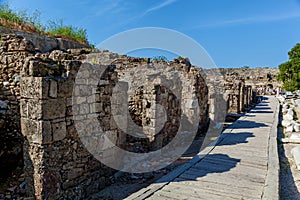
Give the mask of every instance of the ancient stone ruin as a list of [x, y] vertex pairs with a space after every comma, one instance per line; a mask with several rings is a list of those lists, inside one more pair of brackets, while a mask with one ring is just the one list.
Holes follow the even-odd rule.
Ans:
[[[4, 173], [9, 173], [16, 166], [24, 166], [27, 196], [34, 196], [38, 199], [81, 199], [104, 188], [110, 183], [109, 178], [117, 171], [99, 161], [98, 157], [105, 157], [108, 162], [114, 161], [117, 151], [97, 151], [97, 147], [101, 142], [98, 137], [99, 129], [93, 126], [91, 119], [95, 119], [106, 135], [117, 147], [136, 153], [155, 151], [169, 144], [179, 131], [183, 131], [204, 134], [210, 123], [221, 123], [227, 113], [240, 113], [250, 106], [253, 100], [253, 93], [256, 89], [244, 73], [233, 75], [218, 73], [219, 81], [212, 81], [212, 74], [178, 60], [171, 62], [160, 62], [142, 58], [134, 58], [115, 54], [108, 51], [94, 52], [86, 48], [69, 49], [70, 45], [60, 45], [49, 49], [22, 36], [12, 35], [1, 35], [0, 42], [0, 67], [1, 73], [0, 86], [0, 108], [1, 144], [0, 165], [5, 166]], [[119, 169], [124, 169], [132, 160], [126, 157], [118, 161]], [[269, 74], [266, 81], [259, 76], [259, 81], [269, 85]], [[217, 112], [221, 105], [227, 105], [221, 112]], [[83, 142], [82, 137], [89, 141], [88, 146]], [[184, 128], [182, 121], [189, 125]], [[80, 71], [86, 67], [88, 71]], [[143, 167], [136, 164], [136, 168]], [[277, 87], [274, 82], [272, 87]]]

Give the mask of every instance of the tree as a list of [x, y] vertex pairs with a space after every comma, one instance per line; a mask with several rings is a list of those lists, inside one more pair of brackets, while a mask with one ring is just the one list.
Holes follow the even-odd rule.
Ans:
[[288, 52], [289, 58], [290, 59], [286, 62], [279, 65], [279, 73], [276, 80], [283, 81], [283, 87], [285, 90], [292, 91], [299, 90], [300, 88], [300, 43], [298, 43]]
[[156, 56], [151, 59], [153, 62], [155, 60], [159, 62], [163, 61], [168, 62], [168, 60], [166, 56]]

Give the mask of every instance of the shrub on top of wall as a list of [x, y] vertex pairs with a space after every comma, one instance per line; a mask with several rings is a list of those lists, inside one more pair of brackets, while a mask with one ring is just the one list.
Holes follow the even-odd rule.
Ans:
[[85, 29], [79, 28], [72, 26], [67, 26], [63, 24], [62, 20], [57, 22], [53, 21], [49, 21], [47, 25], [43, 25], [40, 21], [40, 12], [37, 11], [30, 15], [25, 11], [18, 12], [14, 11], [6, 4], [4, 5], [0, 5], [0, 25], [9, 28], [29, 32], [52, 36], [54, 37], [58, 37], [71, 40], [84, 44], [89, 44], [87, 38], [87, 33]]

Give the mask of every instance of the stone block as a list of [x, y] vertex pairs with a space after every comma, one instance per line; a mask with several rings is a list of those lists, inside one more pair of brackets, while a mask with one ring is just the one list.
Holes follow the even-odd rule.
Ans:
[[286, 132], [293, 132], [294, 130], [294, 124], [292, 124], [286, 127]]
[[296, 165], [298, 170], [300, 170], [300, 147], [295, 147], [291, 150], [291, 154], [293, 155], [295, 165]]
[[38, 120], [42, 119], [42, 105], [41, 100], [33, 99], [21, 99], [20, 102], [20, 111], [21, 117], [32, 119], [36, 119]]
[[45, 99], [48, 97], [49, 85], [49, 80], [48, 78], [38, 77], [21, 77], [20, 84], [20, 93], [21, 97], [25, 98]]
[[102, 104], [100, 103], [91, 103], [90, 105], [89, 103], [90, 109], [90, 113], [97, 113], [101, 112], [102, 108]]
[[66, 127], [66, 122], [64, 121], [60, 121], [55, 123], [52, 122], [51, 127], [52, 127], [53, 141], [58, 141], [63, 140], [66, 136], [67, 132]]
[[62, 63], [66, 68], [67, 71], [72, 72], [78, 72], [78, 71], [80, 68], [82, 63], [80, 62], [82, 61], [74, 60], [64, 60]]
[[59, 99], [49, 99], [42, 102], [42, 105], [43, 119], [48, 120], [53, 119], [64, 118], [66, 115], [66, 100], [61, 98]]
[[48, 121], [42, 121], [24, 118], [21, 118], [21, 129], [22, 133], [27, 139], [30, 143], [44, 144], [48, 144], [52, 142], [52, 138], [51, 123]]
[[91, 95], [92, 95], [93, 87], [88, 85], [76, 85], [75, 90], [74, 88], [75, 92], [74, 90], [75, 94], [75, 96], [77, 97], [81, 96], [79, 97], [87, 97]]
[[85, 103], [83, 103], [79, 105], [80, 110], [79, 113], [80, 114], [84, 115], [85, 114], [89, 114], [90, 113], [89, 106], [90, 108], [89, 104]]
[[82, 175], [84, 171], [82, 168], [74, 168], [70, 170], [69, 171], [67, 177], [69, 180], [75, 179], [76, 178]]
[[41, 119], [46, 120], [50, 120], [54, 119], [63, 118], [66, 116], [66, 104], [65, 99], [50, 99], [46, 100], [26, 99], [21, 99], [20, 102], [20, 110], [21, 116], [25, 118], [41, 120]]
[[59, 71], [59, 66], [55, 64], [51, 64], [42, 62], [38, 60], [31, 60], [29, 64], [29, 76], [40, 77], [44, 77], [50, 75], [57, 74]]
[[73, 94], [74, 80], [72, 79], [63, 79], [58, 82], [58, 97], [63, 98], [71, 98]]
[[79, 97], [81, 96], [75, 98], [76, 100], [76, 104], [80, 104], [85, 103], [87, 102], [87, 98], [85, 97]]
[[57, 96], [57, 82], [53, 80], [50, 80], [49, 95], [49, 97], [56, 98]]

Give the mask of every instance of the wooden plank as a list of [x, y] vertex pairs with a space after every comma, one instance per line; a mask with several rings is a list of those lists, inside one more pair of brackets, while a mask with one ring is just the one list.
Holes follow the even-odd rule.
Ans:
[[195, 166], [208, 165], [210, 164], [215, 165], [221, 165], [225, 167], [223, 168], [228, 168], [232, 166], [239, 167], [244, 167], [248, 169], [254, 168], [258, 170], [265, 170], [268, 168], [265, 166], [259, 165], [252, 163], [246, 162], [242, 162], [240, 161], [235, 163], [235, 160], [231, 159], [224, 160], [215, 158], [207, 157], [207, 159], [202, 161], [202, 162], [196, 165], [193, 166]]
[[158, 191], [155, 195], [161, 196], [174, 200], [197, 200], [200, 198], [198, 197], [193, 197], [192, 195], [188, 194], [174, 192], [174, 190], [170, 190], [172, 191], [166, 189], [165, 191], [165, 189], [163, 190]]
[[245, 188], [250, 189], [256, 190], [261, 189], [264, 185], [264, 183], [262, 182], [260, 183], [255, 180], [251, 179], [251, 178], [238, 175], [230, 174], [226, 174], [226, 176], [225, 176], [221, 174], [212, 175], [210, 174], [206, 175], [205, 178], [190, 179], [187, 178], [193, 178], [188, 176], [194, 176], [192, 173], [191, 175], [189, 170], [188, 172], [184, 173], [181, 178], [182, 178], [183, 181], [194, 181], [209, 182], [218, 184], [227, 185], [233, 187]]
[[[230, 175], [243, 178], [246, 180], [250, 181], [254, 183], [264, 183], [265, 175], [259, 175], [252, 173], [241, 171], [243, 172], [235, 172], [231, 171], [231, 172], [218, 173], [212, 174], [214, 173], [206, 173], [206, 176], [213, 176], [215, 175], [216, 177], [223, 176], [225, 178]], [[197, 180], [201, 180], [201, 177], [195, 177], [198, 175], [190, 174], [187, 172], [179, 176], [181, 177], [190, 178], [185, 174], [189, 174], [191, 179], [192, 180], [196, 179]], [[205, 173], [205, 172], [201, 172], [204, 173]]]
[[193, 166], [192, 169], [197, 170], [204, 170], [209, 173], [223, 173], [225, 174], [230, 171], [230, 173], [236, 174], [247, 175], [251, 175], [251, 174], [256, 177], [258, 177], [265, 178], [266, 174], [266, 170], [259, 168], [251, 167], [244, 165], [245, 166], [240, 165], [237, 167], [230, 165], [223, 165], [215, 163], [210, 163], [207, 162], [203, 163], [199, 163]]
[[166, 188], [166, 190], [176, 194], [180, 194], [185, 197], [189, 199], [191, 198], [202, 199], [236, 199], [228, 195], [220, 194], [215, 192], [211, 190], [207, 190], [202, 188], [186, 187], [181, 187], [182, 185], [174, 187], [171, 185], [167, 185]]
[[[246, 166], [258, 168], [265, 169], [267, 168], [267, 162], [265, 162], [265, 165], [264, 165], [260, 163], [256, 164], [257, 163], [252, 163], [248, 162], [243, 159], [242, 159], [236, 164], [239, 165], [244, 165]], [[217, 160], [221, 162], [230, 163], [234, 163], [236, 162], [231, 160], [220, 158], [221, 157], [216, 157], [212, 158], [208, 156], [207, 156], [204, 161], [207, 160]]]
[[251, 190], [241, 190], [240, 188], [230, 187], [225, 187], [221, 185], [212, 183], [205, 183], [198, 181], [193, 181], [189, 182], [180, 182], [175, 184], [171, 183], [164, 188], [163, 190], [167, 189], [171, 191], [175, 191], [185, 193], [188, 195], [192, 195], [194, 193], [190, 192], [192, 191], [199, 194], [203, 193], [213, 195], [218, 195], [224, 197], [239, 199], [242, 197], [246, 197], [248, 199], [257, 199], [258, 196], [257, 191]]
[[151, 196], [146, 199], [149, 200], [177, 200], [175, 199], [171, 199], [168, 197], [163, 196], [156, 193]]
[[[259, 183], [259, 182], [263, 183], [263, 182], [265, 175], [257, 175], [253, 173], [248, 173], [242, 172], [244, 173], [234, 172], [216, 173], [210, 173], [206, 170], [201, 170], [193, 168], [181, 175], [183, 175], [187, 174], [192, 175], [198, 177], [197, 180], [202, 180], [207, 176], [212, 177], [218, 177], [218, 178], [230, 176], [237, 178], [242, 178], [246, 180], [252, 181], [255, 183]], [[200, 176], [198, 175], [205, 174], [207, 175], [205, 176]]]

